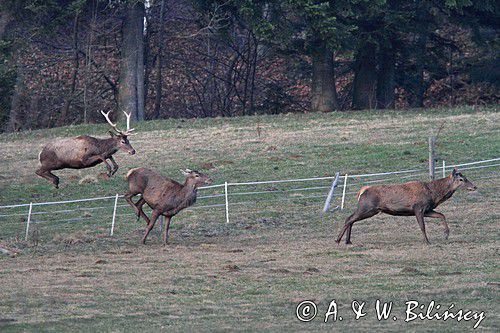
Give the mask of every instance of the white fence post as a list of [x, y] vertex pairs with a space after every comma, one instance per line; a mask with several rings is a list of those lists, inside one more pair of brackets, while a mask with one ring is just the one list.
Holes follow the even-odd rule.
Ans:
[[112, 224], [110, 232], [110, 236], [113, 236], [115, 223], [116, 215], [117, 206], [119, 195], [120, 194], [116, 194], [115, 199], [113, 213], [112, 220]]
[[444, 159], [442, 162], [442, 175], [444, 179], [446, 176], [446, 172], [445, 170], [446, 164]]
[[28, 215], [26, 229], [25, 238], [26, 242], [28, 240], [29, 230], [30, 223], [32, 211], [32, 209], [33, 204], [34, 203], [30, 202]]
[[345, 175], [344, 182], [342, 198], [341, 205], [341, 211], [344, 207], [345, 197], [346, 192], [346, 188], [348, 176], [347, 172]]
[[224, 185], [225, 191], [225, 197], [226, 215], [226, 223], [229, 223], [229, 214], [228, 197], [228, 185], [227, 180]]
[[330, 206], [330, 203], [333, 197], [334, 191], [337, 186], [338, 181], [339, 177], [339, 172], [337, 172], [334, 180], [332, 183], [331, 187], [324, 204], [323, 212], [327, 212]]

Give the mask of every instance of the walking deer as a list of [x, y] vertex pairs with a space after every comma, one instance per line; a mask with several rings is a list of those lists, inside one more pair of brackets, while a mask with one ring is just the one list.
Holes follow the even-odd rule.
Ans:
[[[136, 168], [129, 171], [126, 176], [130, 190], [125, 194], [125, 198], [130, 205], [134, 208], [135, 213], [146, 221], [147, 227], [141, 243], [145, 244], [147, 237], [159, 216], [162, 215], [166, 217], [165, 226], [163, 232], [163, 242], [167, 245], [169, 228], [171, 219], [182, 210], [192, 205], [196, 202], [197, 192], [197, 188], [204, 184], [211, 184], [212, 180], [208, 176], [196, 171], [186, 169], [181, 171], [186, 177], [183, 185], [171, 179], [165, 177], [150, 169], [144, 168]], [[142, 207], [146, 202], [151, 209], [153, 210], [150, 220], [143, 211]], [[141, 197], [135, 204], [132, 200], [132, 197], [141, 193]]]
[[396, 216], [415, 216], [419, 225], [426, 243], [430, 244], [426, 234], [425, 228], [424, 217], [439, 218], [443, 225], [444, 229], [445, 239], [448, 239], [449, 233], [449, 228], [444, 215], [433, 210], [439, 205], [451, 197], [457, 189], [464, 187], [468, 190], [473, 191], [478, 188], [455, 168], [449, 176], [444, 178], [427, 182], [414, 181], [401, 184], [364, 186], [360, 190], [357, 197], [358, 201], [357, 211], [348, 217], [336, 240], [338, 244], [347, 231], [346, 244], [351, 244], [351, 235], [352, 227], [355, 222], [369, 218], [381, 212]]
[[[112, 155], [116, 153], [120, 149], [134, 156], [135, 152], [128, 139], [134, 129], [130, 129], [130, 120], [131, 114], [125, 113], [127, 120], [127, 129], [124, 131], [119, 130], [116, 124], [112, 123], [109, 117], [110, 110], [107, 114], [101, 111], [108, 123], [115, 132], [109, 131], [111, 138], [101, 139], [85, 135], [76, 137], [59, 139], [51, 142], [44, 146], [42, 150], [39, 154], [39, 160], [41, 165], [35, 172], [38, 176], [42, 177], [50, 181], [54, 184], [55, 188], [59, 188], [59, 178], [52, 173], [52, 171], [68, 168], [75, 169], [80, 169], [92, 167], [100, 163], [104, 163], [108, 171], [108, 177], [114, 174], [118, 171], [118, 166]], [[107, 160], [111, 162], [113, 167], [109, 164]]]

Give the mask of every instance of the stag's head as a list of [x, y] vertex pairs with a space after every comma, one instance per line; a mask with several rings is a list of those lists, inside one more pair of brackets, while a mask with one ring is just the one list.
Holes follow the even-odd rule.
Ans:
[[186, 182], [192, 184], [196, 187], [198, 187], [202, 185], [210, 185], [213, 181], [210, 177], [200, 172], [194, 170], [186, 169], [184, 170], [180, 169], [181, 173], [186, 176]]
[[131, 145], [127, 137], [135, 133], [131, 133], [135, 130], [130, 128], [130, 123], [131, 113], [127, 114], [127, 113], [123, 111], [127, 119], [126, 123], [128, 128], [124, 131], [118, 129], [116, 124], [115, 124], [110, 120], [109, 116], [110, 110], [107, 114], [102, 111], [101, 112], [107, 121], [114, 131], [109, 131], [111, 137], [115, 139], [117, 142], [119, 149], [123, 150], [131, 155], [135, 155], [135, 149]]
[[455, 167], [450, 176], [452, 180], [453, 188], [457, 189], [461, 187], [465, 187], [468, 191], [473, 191], [477, 189], [477, 186], [466, 178], [465, 176], [458, 171], [456, 167]]

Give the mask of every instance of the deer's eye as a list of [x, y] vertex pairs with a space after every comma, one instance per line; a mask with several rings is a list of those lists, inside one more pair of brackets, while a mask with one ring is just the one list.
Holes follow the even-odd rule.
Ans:
[[462, 182], [465, 180], [461, 178], [461, 179], [458, 180]]
[[201, 177], [199, 175], [195, 175], [196, 179], [197, 178]]

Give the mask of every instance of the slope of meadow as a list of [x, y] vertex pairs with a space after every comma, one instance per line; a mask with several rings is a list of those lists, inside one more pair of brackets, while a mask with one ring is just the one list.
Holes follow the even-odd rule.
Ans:
[[[23, 241], [26, 208], [0, 210], [0, 245], [20, 253], [15, 257], [0, 256], [0, 331], [136, 331], [228, 331], [233, 329], [245, 331], [320, 331], [335, 329], [354, 331], [454, 331], [471, 329], [475, 321], [416, 320], [405, 324], [405, 302], [412, 299], [428, 305], [432, 299], [447, 309], [452, 302], [456, 308], [486, 312], [480, 327], [484, 331], [498, 331], [500, 323], [498, 254], [499, 244], [499, 166], [463, 172], [480, 187], [475, 193], [458, 192], [438, 209], [447, 216], [451, 231], [450, 239], [445, 241], [440, 223], [427, 219], [427, 227], [432, 246], [424, 245], [414, 217], [376, 216], [353, 227], [352, 247], [333, 242], [343, 222], [355, 205], [354, 191], [364, 179], [352, 180], [344, 210], [321, 215], [320, 210], [330, 182], [254, 186], [230, 189], [238, 192], [261, 191], [269, 194], [230, 197], [230, 224], [225, 224], [224, 207], [187, 210], [173, 219], [170, 246], [161, 247], [158, 235], [153, 232], [147, 246], [138, 245], [144, 222], [137, 222], [120, 200], [115, 237], [108, 237], [111, 201], [52, 207], [35, 207], [33, 231], [28, 242]], [[55, 191], [47, 181], [34, 176], [38, 153], [43, 145], [53, 138], [84, 134], [105, 135], [106, 125], [78, 126], [0, 135], [0, 205], [73, 199], [122, 193], [127, 189], [123, 176], [129, 168], [147, 165], [180, 181], [179, 167], [197, 169], [215, 178], [215, 183], [325, 176], [341, 173], [379, 172], [411, 168], [425, 169], [427, 165], [427, 137], [438, 133], [438, 156], [449, 164], [500, 157], [500, 114], [497, 107], [399, 111], [287, 115], [145, 122], [136, 126], [138, 134], [130, 140], [137, 152], [136, 156], [115, 155], [121, 170], [109, 180], [98, 174], [106, 169], [102, 165], [86, 170], [67, 170], [56, 172], [61, 178], [61, 188]], [[307, 299], [318, 303], [318, 318], [302, 324], [295, 316], [295, 305]], [[377, 321], [373, 305], [377, 299], [394, 302], [393, 314], [398, 320]], [[342, 321], [323, 323], [324, 315], [332, 298], [338, 303]], [[355, 321], [350, 305], [353, 300], [366, 301], [367, 316]], [[224, 202], [219, 197], [198, 202], [197, 206]], [[322, 187], [307, 194], [293, 190], [304, 187]], [[409, 178], [425, 180], [425, 171], [416, 173]], [[388, 177], [386, 181], [403, 181], [401, 177]], [[92, 182], [79, 182], [86, 176], [91, 176]], [[333, 204], [340, 204], [338, 192]], [[216, 188], [209, 194], [221, 194]]]

